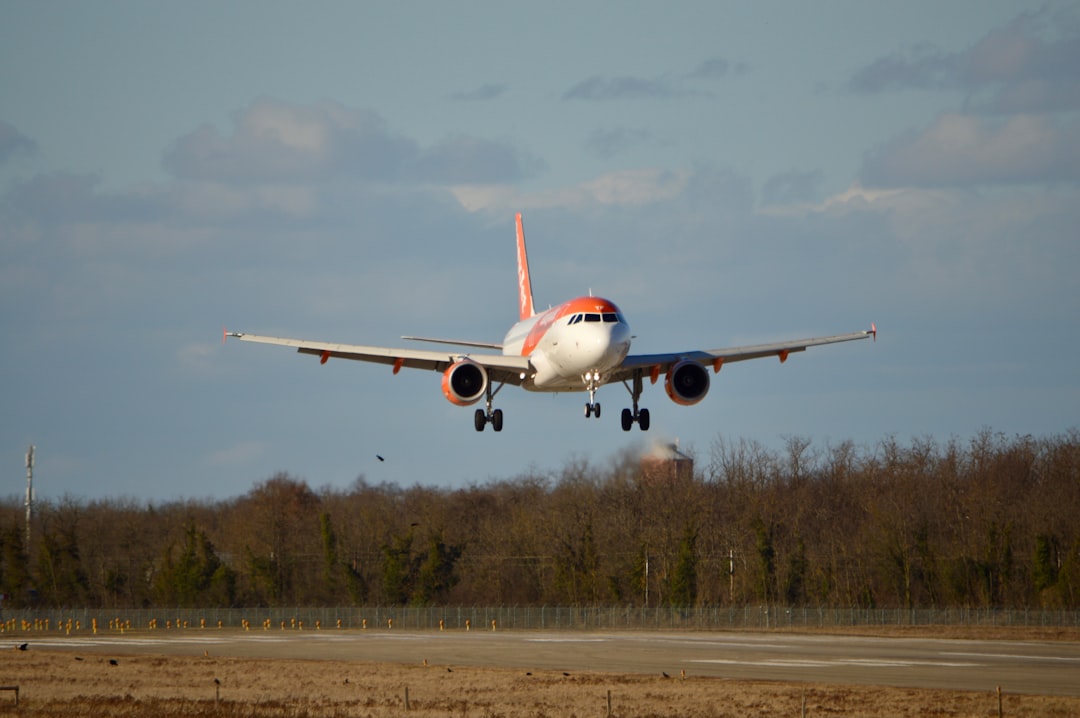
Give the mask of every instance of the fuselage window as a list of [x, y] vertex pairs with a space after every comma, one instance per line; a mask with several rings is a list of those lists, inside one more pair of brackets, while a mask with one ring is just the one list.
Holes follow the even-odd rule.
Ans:
[[600, 314], [591, 313], [587, 313], [585, 316], [585, 322], [601, 322], [602, 319]]
[[573, 325], [580, 322], [582, 319], [582, 314], [576, 314], [569, 320], [568, 325]]
[[603, 313], [603, 321], [606, 323], [615, 323], [619, 321], [618, 316], [614, 313]]

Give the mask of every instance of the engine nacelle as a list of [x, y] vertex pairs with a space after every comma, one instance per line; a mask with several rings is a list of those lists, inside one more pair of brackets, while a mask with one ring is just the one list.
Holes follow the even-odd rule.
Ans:
[[488, 385], [488, 374], [482, 365], [468, 359], [463, 359], [452, 365], [444, 372], [442, 382], [442, 389], [447, 399], [452, 403], [459, 406], [468, 406], [475, 403], [485, 396]]
[[668, 395], [675, 403], [685, 406], [693, 405], [701, 401], [706, 395], [710, 386], [710, 378], [706, 367], [694, 361], [684, 360], [672, 366], [666, 374], [665, 387]]

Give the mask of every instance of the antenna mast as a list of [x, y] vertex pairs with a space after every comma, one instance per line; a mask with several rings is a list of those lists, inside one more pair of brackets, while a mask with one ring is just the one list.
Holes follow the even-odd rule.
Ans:
[[35, 460], [35, 446], [31, 444], [26, 455], [27, 478], [26, 507], [26, 544], [25, 549], [29, 554], [31, 538], [31, 530], [33, 499], [33, 471]]

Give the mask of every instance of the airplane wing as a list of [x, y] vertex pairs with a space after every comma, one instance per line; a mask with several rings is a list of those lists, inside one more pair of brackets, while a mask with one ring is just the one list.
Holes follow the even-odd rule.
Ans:
[[620, 368], [611, 374], [609, 382], [622, 381], [633, 377], [636, 372], [642, 371], [655, 377], [666, 371], [677, 362], [687, 360], [713, 367], [716, 372], [725, 364], [729, 363], [773, 356], [777, 357], [784, 363], [790, 353], [804, 351], [810, 347], [870, 338], [876, 339], [877, 327], [873, 324], [871, 329], [852, 333], [750, 346], [668, 353], [629, 355], [625, 358]]
[[371, 362], [393, 366], [395, 374], [402, 368], [416, 368], [442, 372], [461, 359], [467, 358], [485, 367], [491, 379], [497, 382], [518, 385], [522, 383], [522, 374], [531, 371], [529, 357], [481, 353], [463, 353], [444, 351], [431, 351], [323, 342], [249, 334], [238, 332], [226, 332], [225, 336], [251, 342], [277, 345], [295, 348], [299, 353], [319, 356], [321, 364], [332, 358], [337, 358]]

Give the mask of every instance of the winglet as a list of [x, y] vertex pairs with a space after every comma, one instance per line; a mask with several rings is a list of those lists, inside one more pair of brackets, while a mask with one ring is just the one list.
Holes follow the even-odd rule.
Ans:
[[876, 324], [872, 322], [871, 327], [870, 333], [872, 337], [872, 339], [876, 344], [877, 331]]
[[516, 216], [517, 257], [519, 293], [519, 314], [521, 321], [535, 315], [526, 248], [522, 222], [522, 216], [519, 211]]

